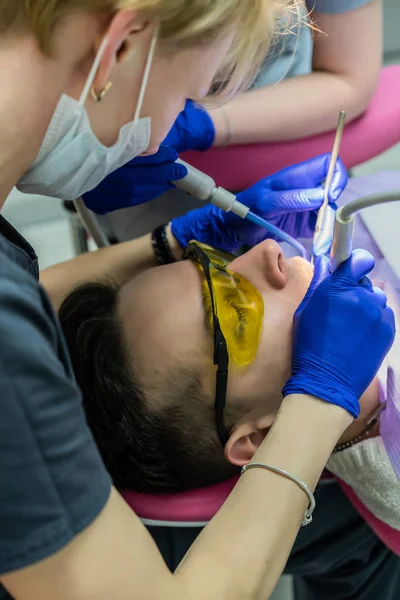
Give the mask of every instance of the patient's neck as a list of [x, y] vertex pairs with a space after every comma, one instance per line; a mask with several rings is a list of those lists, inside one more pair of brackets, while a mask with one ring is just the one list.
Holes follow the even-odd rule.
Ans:
[[364, 433], [367, 423], [368, 417], [379, 404], [379, 385], [378, 380], [376, 377], [363, 395], [360, 400], [360, 416], [348, 427], [339, 441], [338, 444], [342, 444], [351, 440]]

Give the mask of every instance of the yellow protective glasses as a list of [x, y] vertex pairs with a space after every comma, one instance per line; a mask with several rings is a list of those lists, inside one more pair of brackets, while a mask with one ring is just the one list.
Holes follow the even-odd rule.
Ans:
[[196, 242], [190, 242], [186, 254], [187, 258], [196, 258], [199, 265], [204, 274], [203, 298], [207, 319], [212, 331], [214, 326], [214, 316], [217, 316], [223, 334], [227, 344], [229, 356], [239, 365], [247, 365], [255, 358], [258, 348], [262, 326], [264, 310], [263, 301], [259, 291], [242, 276], [229, 270], [228, 265], [234, 257], [221, 253], [206, 245]]
[[204, 275], [203, 298], [207, 319], [214, 337], [214, 363], [217, 367], [217, 375], [215, 401], [216, 421], [217, 430], [221, 444], [225, 445], [228, 438], [228, 432], [225, 427], [223, 415], [226, 399], [229, 358], [231, 356], [238, 365], [248, 365], [254, 358], [257, 352], [261, 333], [264, 310], [262, 297], [256, 288], [242, 276], [230, 271], [227, 267], [233, 258], [199, 242], [191, 241], [186, 249], [185, 256], [198, 264]]

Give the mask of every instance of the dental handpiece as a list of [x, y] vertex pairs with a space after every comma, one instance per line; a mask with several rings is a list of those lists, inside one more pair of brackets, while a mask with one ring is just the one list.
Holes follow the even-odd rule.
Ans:
[[245, 205], [238, 201], [236, 195], [216, 185], [215, 181], [209, 176], [198, 169], [179, 159], [176, 161], [185, 166], [189, 173], [183, 178], [173, 182], [175, 186], [200, 199], [213, 204], [227, 212], [231, 211], [238, 216], [251, 221], [259, 226], [268, 230], [271, 234], [293, 246], [303, 258], [308, 258], [305, 248], [295, 239], [253, 212]]
[[329, 165], [327, 175], [324, 186], [324, 200], [318, 212], [316, 225], [313, 240], [313, 257], [325, 254], [329, 251], [329, 247], [331, 243], [332, 238], [333, 218], [334, 212], [329, 205], [329, 190], [331, 186], [338, 157], [345, 124], [346, 112], [342, 110], [339, 114], [334, 141]]
[[221, 187], [217, 187], [215, 181], [209, 176], [198, 169], [179, 159], [176, 161], [186, 167], [188, 174], [183, 178], [173, 182], [175, 186], [198, 198], [198, 199], [211, 202], [225, 211], [230, 211], [242, 218], [246, 218], [249, 211], [248, 207], [237, 201], [236, 196], [230, 192]]
[[394, 192], [379, 193], [359, 198], [336, 210], [334, 233], [330, 259], [330, 267], [331, 271], [336, 270], [338, 266], [351, 256], [353, 248], [353, 238], [355, 218], [355, 213], [362, 209], [381, 204], [400, 200], [400, 191], [392, 191]]

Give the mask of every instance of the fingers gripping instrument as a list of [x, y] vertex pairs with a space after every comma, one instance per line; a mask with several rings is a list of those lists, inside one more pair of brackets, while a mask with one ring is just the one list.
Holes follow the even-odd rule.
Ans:
[[272, 234], [296, 248], [300, 255], [307, 258], [307, 254], [303, 246], [297, 240], [263, 218], [250, 211], [249, 207], [238, 201], [236, 195], [221, 187], [217, 187], [216, 183], [211, 177], [194, 167], [178, 158], [177, 162], [185, 166], [189, 173], [183, 178], [173, 182], [175, 186], [200, 199], [211, 203], [227, 212], [231, 211], [242, 219], [247, 219], [259, 226], [265, 228]]
[[211, 177], [194, 167], [178, 158], [177, 162], [185, 166], [189, 173], [183, 178], [173, 182], [175, 186], [200, 199], [201, 200], [208, 201], [225, 211], [231, 211], [238, 216], [245, 219], [250, 209], [236, 200], [236, 196], [230, 192], [221, 187], [217, 187], [216, 183]]

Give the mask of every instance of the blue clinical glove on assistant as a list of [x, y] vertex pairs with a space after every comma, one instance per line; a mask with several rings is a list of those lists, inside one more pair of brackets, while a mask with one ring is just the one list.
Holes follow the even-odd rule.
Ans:
[[355, 419], [360, 413], [359, 399], [372, 381], [390, 348], [395, 337], [395, 323], [393, 311], [386, 305], [386, 295], [380, 288], [373, 288], [371, 281], [365, 276], [374, 268], [374, 259], [367, 251], [355, 250], [350, 258], [333, 273], [328, 275], [328, 259], [324, 255], [318, 258], [312, 283], [309, 290], [294, 317], [292, 375], [283, 389], [283, 395], [296, 394], [309, 394], [346, 409]]
[[[312, 237], [315, 227], [317, 212], [323, 201], [324, 191], [321, 184], [326, 178], [331, 154], [326, 154], [289, 167], [273, 175], [263, 179], [237, 195], [237, 199], [255, 213], [280, 228], [293, 237]], [[267, 230], [256, 225], [246, 219], [242, 219], [231, 212], [227, 213], [211, 204], [172, 220], [172, 233], [184, 248], [192, 238], [225, 251], [232, 252], [244, 246], [253, 246], [268, 238], [273, 237]], [[332, 203], [337, 200], [347, 183], [347, 172], [340, 158], [337, 162], [331, 187], [329, 191], [329, 199]]]
[[215, 130], [213, 122], [207, 111], [201, 106], [188, 99], [183, 110], [178, 116], [171, 130], [162, 144], [173, 148], [179, 153], [188, 150], [207, 150], [213, 145], [215, 137]]
[[182, 178], [188, 173], [186, 167], [175, 162], [178, 157], [177, 151], [162, 145], [156, 154], [137, 158], [131, 161], [126, 165], [110, 174], [93, 190], [84, 195], [83, 199], [87, 207], [96, 213], [102, 215], [112, 211], [142, 204], [155, 198], [174, 187], [171, 182]]

